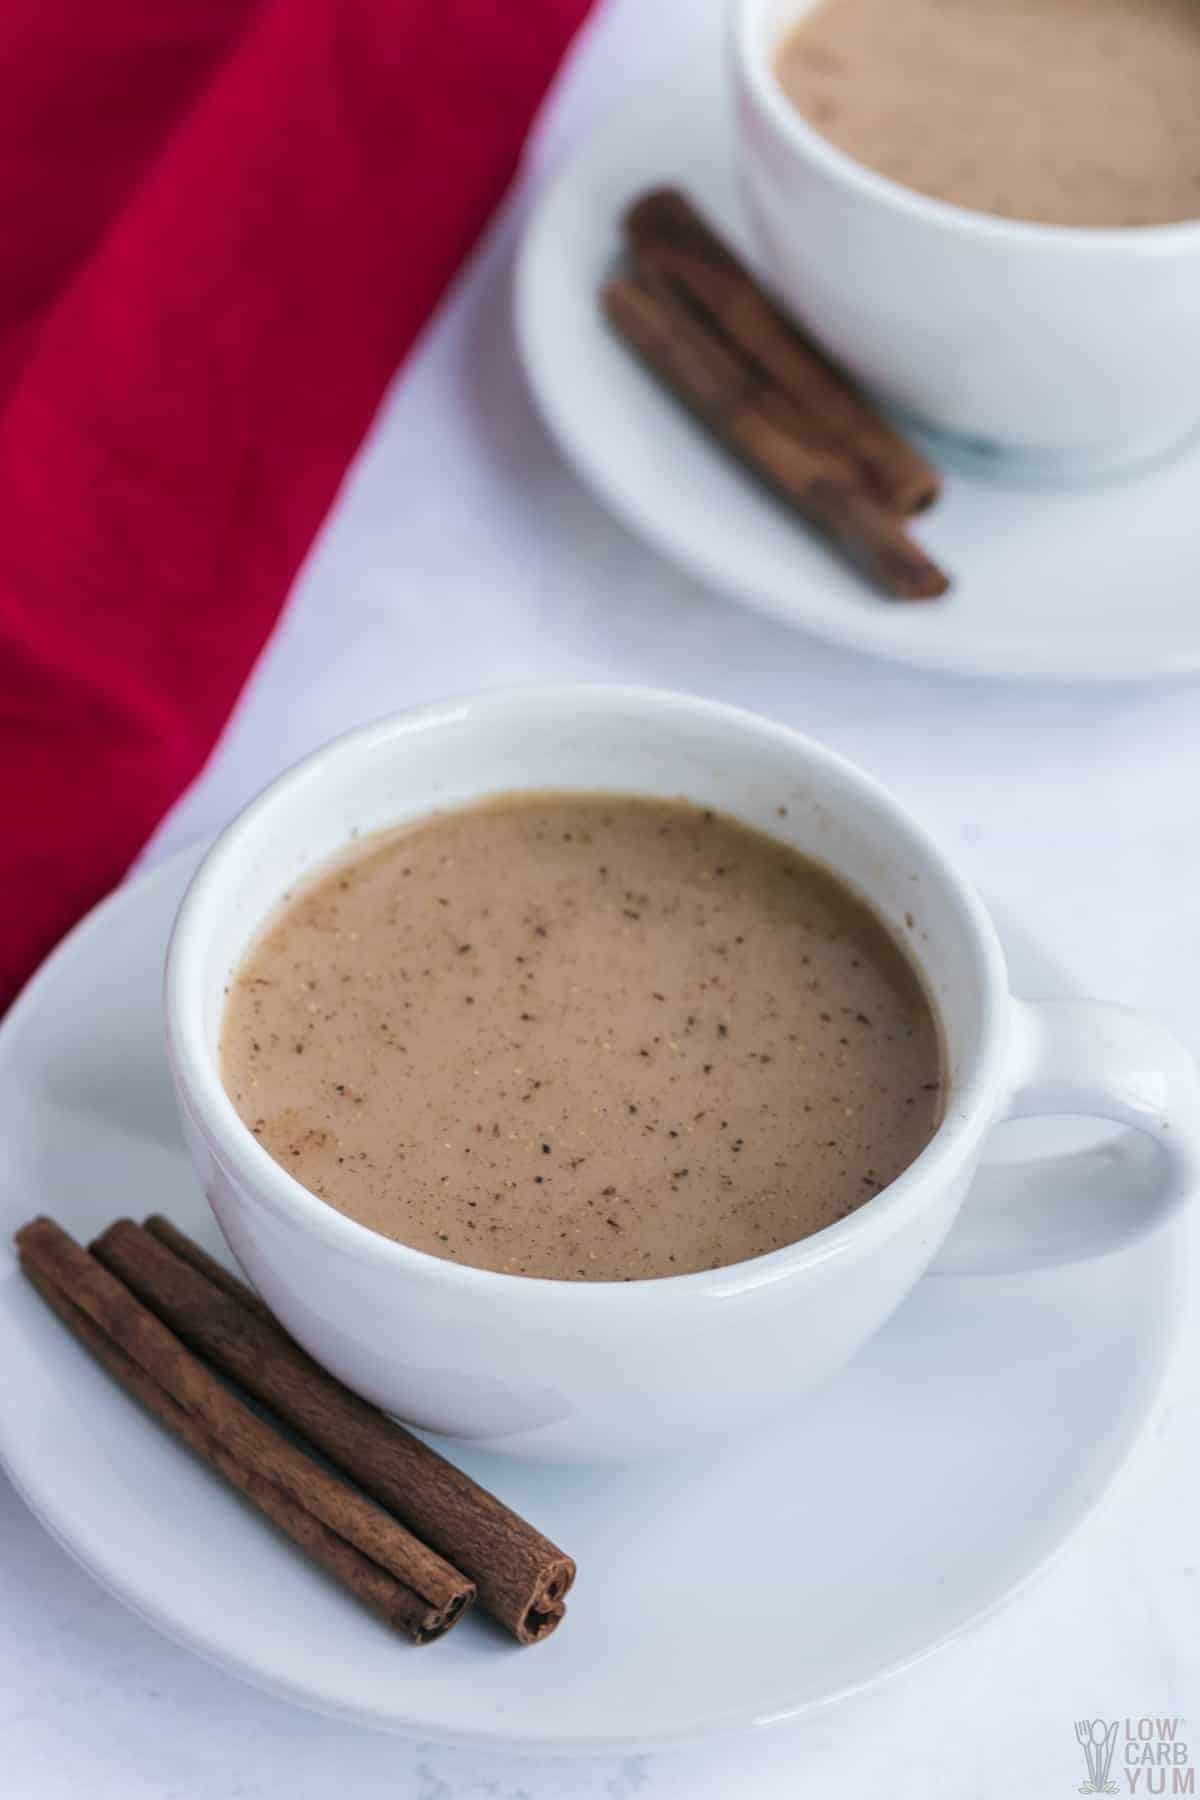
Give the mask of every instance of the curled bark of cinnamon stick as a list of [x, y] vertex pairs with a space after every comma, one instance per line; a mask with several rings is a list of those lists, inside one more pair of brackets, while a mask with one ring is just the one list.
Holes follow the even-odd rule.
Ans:
[[806, 423], [787, 398], [736, 352], [676, 293], [645, 275], [618, 276], [604, 289], [603, 304], [611, 323], [688, 408], [754, 472], [834, 542], [892, 598], [911, 601], [937, 598], [949, 589], [946, 575], [907, 534], [898, 518], [864, 493], [853, 466], [835, 452], [813, 449], [806, 437]]
[[213, 1284], [262, 1320], [278, 1328], [275, 1317], [256, 1292], [163, 1215], [150, 1215], [144, 1222], [144, 1229], [154, 1236], [177, 1256], [189, 1264]]
[[805, 436], [813, 448], [831, 450], [851, 463], [868, 493], [882, 505], [903, 515], [921, 511], [933, 503], [942, 488], [939, 473], [876, 409], [846, 374], [838, 369], [764, 289], [684, 195], [675, 189], [658, 189], [643, 196], [625, 214], [625, 232], [638, 268], [678, 289], [803, 412]]
[[323, 1468], [239, 1400], [126, 1286], [51, 1220], [38, 1217], [15, 1234], [23, 1271], [84, 1344], [158, 1419], [213, 1466], [322, 1565], [384, 1619], [418, 1643], [428, 1643], [454, 1625], [475, 1594], [470, 1581], [376, 1505]]
[[358, 1484], [475, 1582], [480, 1604], [523, 1645], [542, 1640], [558, 1626], [576, 1569], [571, 1559], [503, 1503], [382, 1412], [348, 1390], [295, 1344], [242, 1283], [223, 1269], [213, 1278], [213, 1260], [168, 1222], [152, 1216], [145, 1227], [119, 1220], [95, 1241], [93, 1253], [194, 1348], [261, 1400]]

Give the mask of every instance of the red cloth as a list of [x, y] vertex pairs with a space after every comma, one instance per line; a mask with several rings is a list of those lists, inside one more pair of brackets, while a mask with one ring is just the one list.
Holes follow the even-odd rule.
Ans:
[[80, 912], [118, 880], [156, 823], [205, 762], [389, 380], [509, 181], [532, 114], [589, 0], [113, 0], [9, 0], [0, 41], [0, 713], [6, 762], [5, 878], [0, 896], [0, 1003]]

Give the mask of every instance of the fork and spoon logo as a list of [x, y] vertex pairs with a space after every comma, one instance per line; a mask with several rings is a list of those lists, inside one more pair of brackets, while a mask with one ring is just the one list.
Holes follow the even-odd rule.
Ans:
[[1082, 1794], [1114, 1794], [1119, 1791], [1116, 1782], [1109, 1779], [1119, 1724], [1118, 1720], [1097, 1719], [1075, 1722], [1076, 1737], [1083, 1751], [1088, 1771], [1088, 1780], [1077, 1790]]

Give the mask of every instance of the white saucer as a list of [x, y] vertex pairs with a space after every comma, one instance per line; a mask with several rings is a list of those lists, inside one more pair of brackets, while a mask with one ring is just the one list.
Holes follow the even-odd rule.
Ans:
[[932, 668], [1023, 679], [1123, 681], [1200, 671], [1200, 553], [1192, 521], [1200, 478], [1200, 442], [1155, 469], [1085, 487], [1023, 487], [964, 467], [948, 469], [948, 492], [917, 533], [956, 579], [944, 603], [910, 607], [881, 600], [706, 438], [613, 335], [599, 313], [596, 294], [618, 255], [617, 220], [633, 195], [661, 182], [684, 186], [744, 249], [749, 243], [735, 188], [730, 110], [719, 68], [705, 57], [676, 61], [669, 81], [635, 94], [578, 148], [537, 206], [523, 245], [516, 289], [520, 350], [543, 416], [581, 476], [628, 525], [711, 586], [847, 648]]
[[[1114, 1476], [1150, 1407], [1172, 1334], [1172, 1242], [1162, 1235], [1125, 1256], [1032, 1276], [929, 1279], [853, 1366], [766, 1439], [720, 1458], [597, 1472], [524, 1467], [455, 1447], [451, 1452], [577, 1555], [581, 1570], [565, 1628], [543, 1647], [518, 1652], [480, 1619], [421, 1652], [393, 1639], [153, 1424], [95, 1367], [18, 1275], [10, 1232], [35, 1211], [51, 1211], [83, 1239], [117, 1214], [162, 1209], [217, 1250], [219, 1241], [181, 1147], [160, 1041], [159, 979], [168, 926], [195, 858], [190, 854], [122, 890], [78, 929], [29, 988], [0, 1031], [0, 1136], [7, 1182], [0, 1214], [0, 1451], [15, 1484], [53, 1535], [112, 1592], [169, 1635], [250, 1681], [310, 1707], [418, 1737], [553, 1751], [637, 1749], [789, 1718], [913, 1662], [1013, 1592], [1073, 1530]], [[1031, 948], [1009, 938], [1019, 984], [1062, 988]]]

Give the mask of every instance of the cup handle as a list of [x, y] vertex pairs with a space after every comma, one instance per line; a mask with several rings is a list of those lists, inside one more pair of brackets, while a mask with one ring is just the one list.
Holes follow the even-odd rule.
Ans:
[[1069, 1115], [1111, 1120], [1136, 1128], [1092, 1147], [1034, 1160], [987, 1164], [979, 1170], [961, 1213], [933, 1266], [935, 1273], [958, 1274], [1025, 1270], [1103, 1254], [1129, 1244], [1166, 1218], [1200, 1187], [1200, 1073], [1192, 1056], [1167, 1029], [1136, 1010], [1090, 1001], [1011, 1000], [1012, 1091], [1000, 1118]]

